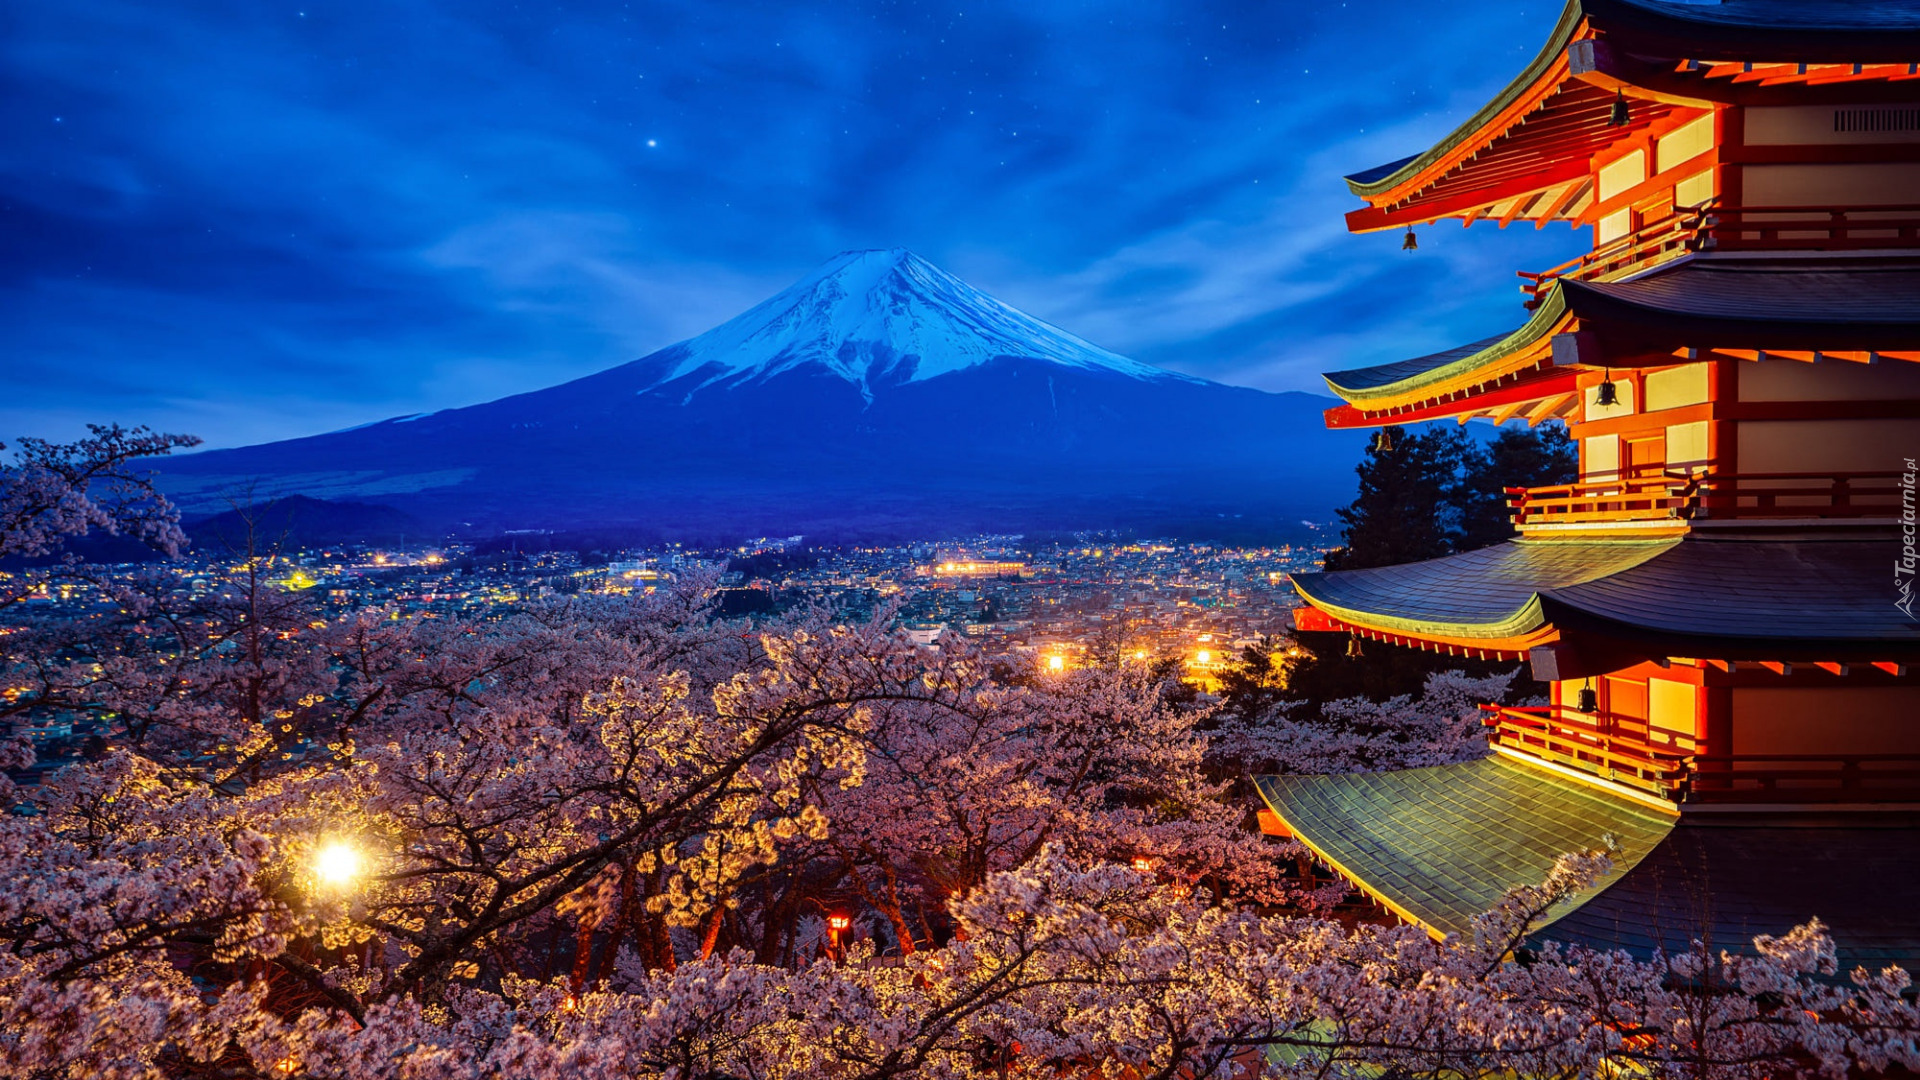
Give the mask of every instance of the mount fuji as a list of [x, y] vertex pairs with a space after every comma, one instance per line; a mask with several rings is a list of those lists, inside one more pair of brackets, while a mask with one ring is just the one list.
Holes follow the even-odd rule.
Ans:
[[1227, 386], [1133, 361], [1018, 311], [903, 249], [842, 253], [771, 299], [703, 334], [624, 365], [552, 387], [477, 405], [397, 418], [315, 436], [168, 460], [161, 484], [188, 513], [222, 511], [238, 491], [256, 500], [294, 494], [390, 504], [428, 522], [474, 532], [527, 528], [628, 527], [675, 539], [794, 533], [859, 538], [1018, 530], [1126, 527], [1177, 530], [1229, 519], [1250, 528], [1320, 515], [1349, 499], [1361, 436], [1324, 430], [1320, 414], [1332, 399]]

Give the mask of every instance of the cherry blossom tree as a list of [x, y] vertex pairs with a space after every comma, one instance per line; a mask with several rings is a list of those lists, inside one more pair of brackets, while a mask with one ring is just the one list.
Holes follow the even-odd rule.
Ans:
[[[560, 1076], [924, 1078], [1101, 1075], [1145, 1077], [1610, 1077], [1625, 1069], [1713, 1080], [1920, 1066], [1919, 1021], [1903, 971], [1837, 973], [1832, 944], [1816, 922], [1732, 956], [1695, 948], [1652, 958], [1533, 943], [1542, 921], [1611, 868], [1605, 853], [1569, 853], [1539, 885], [1515, 890], [1460, 938], [1327, 919], [1273, 870], [1293, 849], [1257, 838], [1205, 766], [1209, 756], [1251, 767], [1381, 768], [1461, 758], [1473, 705], [1504, 688], [1437, 676], [1421, 700], [1339, 706], [1310, 721], [1268, 716], [1207, 732], [1210, 715], [1121, 664], [1010, 683], [967, 647], [919, 648], [880, 618], [844, 626], [814, 611], [752, 625], [717, 617], [710, 581], [693, 578], [650, 598], [571, 597], [488, 622], [426, 619], [387, 609], [330, 617], [277, 582], [271, 558], [253, 553], [203, 596], [136, 582], [70, 632], [61, 656], [27, 657], [17, 635], [0, 640], [11, 664], [50, 672], [35, 709], [88, 709], [117, 726], [109, 746], [30, 785], [0, 785], [0, 1077], [320, 1077], [347, 1080]], [[50, 550], [58, 533], [172, 520], [152, 494], [13, 516], [11, 551]], [[94, 449], [42, 450], [47, 462], [118, 453], [127, 434]], [[30, 743], [0, 741], [0, 768], [32, 764]], [[819, 932], [831, 914], [858, 917], [871, 933]]]
[[1284, 702], [1251, 717], [1224, 716], [1212, 741], [1215, 762], [1249, 773], [1336, 773], [1442, 765], [1475, 759], [1488, 752], [1479, 703], [1502, 700], [1517, 672], [1476, 679], [1451, 670], [1427, 677], [1420, 698], [1402, 694], [1378, 703], [1365, 698], [1337, 699], [1310, 713], [1304, 703]]

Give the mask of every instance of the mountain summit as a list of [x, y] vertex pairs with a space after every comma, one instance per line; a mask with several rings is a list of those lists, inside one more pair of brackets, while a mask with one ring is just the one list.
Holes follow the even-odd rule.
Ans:
[[706, 333], [605, 371], [531, 393], [311, 437], [170, 459], [161, 482], [188, 512], [218, 512], [237, 491], [262, 499], [291, 495], [392, 504], [428, 523], [473, 529], [635, 526], [669, 538], [808, 533], [849, 538], [1125, 526], [1173, 531], [1196, 520], [1286, 523], [1322, 515], [1347, 498], [1361, 436], [1324, 430], [1320, 414], [1332, 399], [1225, 386], [1138, 363], [1022, 313], [902, 249], [842, 253], [767, 301]]
[[870, 401], [874, 384], [921, 381], [1007, 357], [1038, 359], [1081, 371], [1105, 371], [1140, 379], [1191, 379], [1112, 353], [1005, 304], [902, 248], [842, 252], [789, 288], [726, 323], [677, 346], [680, 358], [661, 378], [662, 383], [694, 375], [702, 380], [695, 388], [763, 378], [815, 363], [859, 387]]

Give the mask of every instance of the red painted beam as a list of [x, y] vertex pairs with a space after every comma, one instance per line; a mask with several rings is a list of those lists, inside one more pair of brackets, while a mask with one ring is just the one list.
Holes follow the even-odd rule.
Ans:
[[1501, 184], [1434, 199], [1418, 197], [1407, 207], [1393, 210], [1370, 206], [1349, 212], [1345, 217], [1349, 230], [1356, 233], [1384, 230], [1450, 216], [1573, 180], [1586, 178], [1589, 174], [1587, 159], [1560, 161], [1548, 167], [1521, 174]]
[[1334, 620], [1323, 611], [1310, 605], [1304, 605], [1294, 609], [1293, 614], [1296, 629], [1303, 632], [1330, 632], [1348, 629], [1345, 625]]
[[1501, 405], [1548, 398], [1577, 391], [1580, 372], [1546, 368], [1545, 374], [1530, 374], [1511, 384], [1495, 387], [1480, 393], [1469, 393], [1455, 401], [1435, 403], [1390, 415], [1366, 413], [1350, 404], [1342, 404], [1324, 412], [1326, 426], [1335, 429], [1374, 427], [1434, 420]]

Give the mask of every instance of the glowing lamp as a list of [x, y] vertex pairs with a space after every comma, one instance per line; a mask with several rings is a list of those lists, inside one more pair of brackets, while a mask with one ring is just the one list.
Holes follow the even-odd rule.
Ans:
[[1057, 655], [1048, 656], [1047, 662], [1047, 666], [1050, 671], [1057, 672], [1064, 670], [1065, 662], [1064, 657]]
[[850, 917], [844, 914], [831, 914], [828, 918], [828, 926], [836, 935], [849, 930], [851, 923]]
[[1142, 661], [1146, 659], [1146, 652], [1143, 650], [1136, 650], [1134, 654], [1134, 659], [1137, 661]]
[[1210, 663], [1212, 658], [1211, 652], [1206, 649], [1199, 649], [1196, 654], [1196, 663], [1203, 665]]
[[344, 885], [350, 883], [361, 871], [361, 855], [355, 848], [343, 841], [334, 841], [321, 848], [315, 855], [313, 867], [316, 878], [326, 885]]
[[1132, 859], [1131, 864], [1133, 870], [1145, 873], [1152, 871], [1152, 862], [1149, 858], [1142, 856], [1137, 856]]

